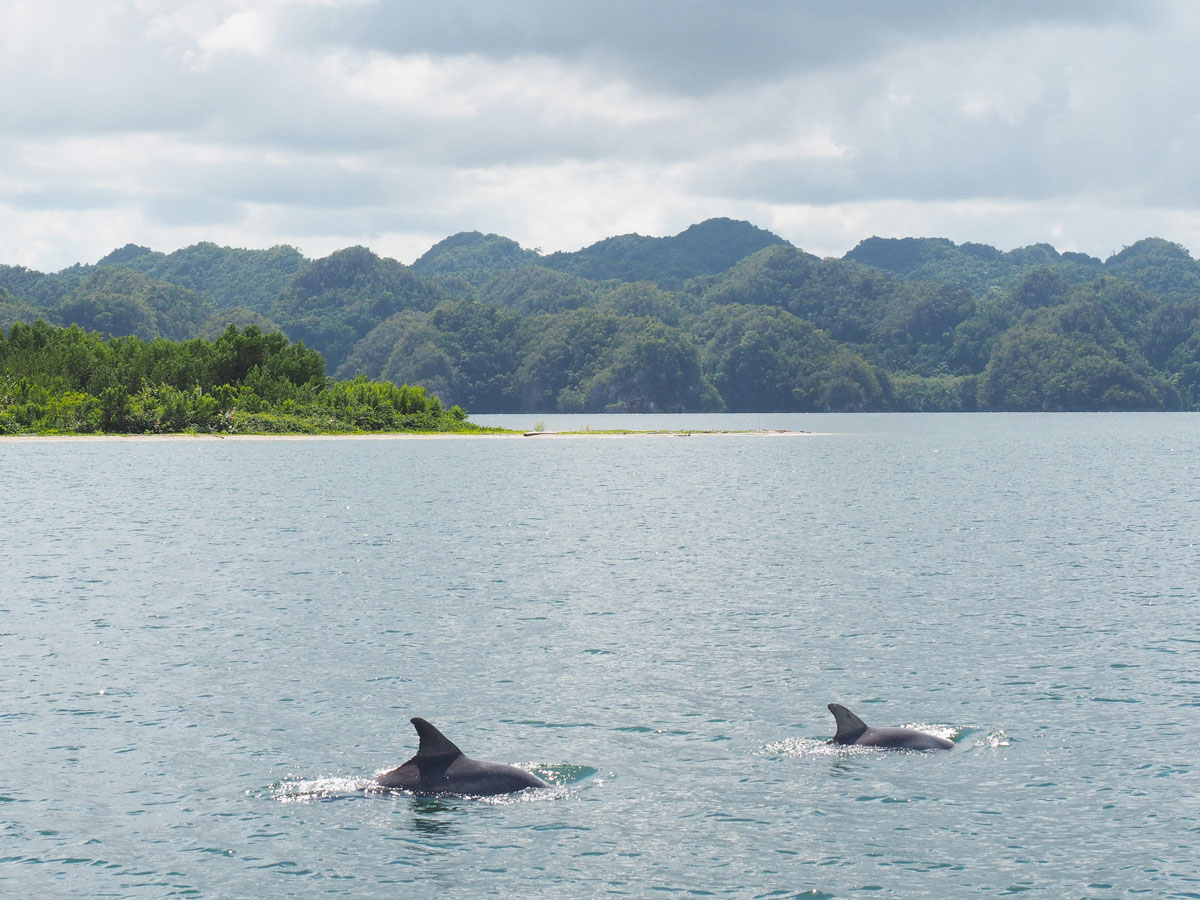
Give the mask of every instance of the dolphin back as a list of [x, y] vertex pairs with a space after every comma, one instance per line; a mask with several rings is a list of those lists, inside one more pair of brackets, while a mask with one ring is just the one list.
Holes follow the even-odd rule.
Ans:
[[375, 781], [382, 786], [424, 794], [451, 793], [478, 796], [489, 796], [514, 792], [530, 787], [548, 787], [546, 782], [529, 772], [514, 766], [477, 760], [468, 757], [433, 725], [420, 717], [411, 720], [418, 733], [420, 741], [417, 754], [397, 768], [376, 777]]
[[475, 760], [462, 755], [446, 772], [443, 784], [435, 789], [441, 792], [449, 792], [475, 796], [491, 796], [512, 793], [528, 788], [544, 788], [550, 785], [529, 771], [511, 765]]
[[841, 745], [853, 745], [886, 748], [926, 750], [941, 749], [950, 749], [955, 745], [947, 739], [913, 729], [897, 727], [870, 727], [846, 707], [831, 702], [828, 707], [835, 718], [837, 730], [832, 742]]
[[939, 736], [907, 728], [869, 728], [856, 743], [860, 746], [921, 750], [929, 750], [950, 749], [954, 746], [952, 742]]

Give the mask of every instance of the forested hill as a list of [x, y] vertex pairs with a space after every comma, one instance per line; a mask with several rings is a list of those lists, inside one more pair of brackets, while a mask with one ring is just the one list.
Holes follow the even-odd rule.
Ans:
[[714, 218], [672, 237], [616, 236], [571, 253], [544, 254], [500, 235], [466, 232], [443, 239], [409, 267], [355, 246], [312, 261], [290, 247], [242, 251], [205, 242], [167, 254], [129, 244], [97, 262], [47, 274], [0, 264], [0, 327], [37, 320], [145, 340], [218, 338], [230, 323], [283, 333], [324, 355], [329, 372], [417, 385], [472, 412], [1186, 409], [1200, 409], [1200, 264], [1180, 245], [1158, 238], [1144, 239], [1104, 260], [1039, 244], [1004, 252], [990, 246], [936, 238], [866, 239], [840, 259], [820, 259], [749, 223]]

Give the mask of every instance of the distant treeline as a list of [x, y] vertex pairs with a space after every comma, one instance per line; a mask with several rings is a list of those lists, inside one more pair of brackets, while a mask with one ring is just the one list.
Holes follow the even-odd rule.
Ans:
[[1011, 251], [938, 239], [867, 239], [841, 259], [819, 259], [748, 223], [715, 218], [668, 238], [616, 236], [574, 253], [540, 254], [501, 236], [467, 232], [444, 239], [409, 267], [356, 246], [311, 261], [289, 246], [251, 252], [202, 243], [167, 255], [129, 244], [92, 266], [78, 265], [51, 275], [0, 265], [0, 325], [37, 319], [145, 341], [219, 339], [229, 323], [282, 333], [323, 355], [333, 376], [412, 384], [475, 412], [896, 411], [1200, 409], [1200, 265], [1180, 245], [1151, 237], [1102, 260], [1040, 244]]
[[134, 336], [108, 339], [75, 326], [64, 328], [38, 320], [31, 324], [15, 322], [0, 339], [0, 434], [109, 433], [350, 433], [384, 431], [477, 431], [460, 407], [443, 408], [438, 398], [426, 395], [425, 389], [357, 379], [337, 383], [326, 377], [322, 355], [277, 333], [265, 334], [256, 326], [230, 326], [214, 341], [199, 339], [177, 342], [162, 338], [146, 341]]

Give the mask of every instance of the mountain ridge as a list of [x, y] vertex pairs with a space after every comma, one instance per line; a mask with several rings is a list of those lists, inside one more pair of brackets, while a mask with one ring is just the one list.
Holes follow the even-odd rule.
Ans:
[[133, 243], [115, 249], [93, 265], [76, 264], [51, 275], [0, 264], [0, 327], [32, 319], [147, 340], [218, 336], [229, 324], [281, 332], [323, 353], [330, 372], [422, 384], [448, 401], [483, 411], [662, 411], [725, 408], [752, 411], [758, 402], [776, 409], [986, 409], [1200, 408], [1200, 265], [1182, 245], [1159, 238], [1142, 239], [1104, 260], [1038, 243], [1010, 250], [940, 238], [866, 238], [842, 257], [818, 257], [749, 222], [717, 217], [665, 238], [618, 234], [575, 251], [544, 254], [497, 234], [465, 231], [446, 237], [408, 266], [359, 245], [310, 260], [292, 246], [247, 251], [203, 242], [165, 254]]

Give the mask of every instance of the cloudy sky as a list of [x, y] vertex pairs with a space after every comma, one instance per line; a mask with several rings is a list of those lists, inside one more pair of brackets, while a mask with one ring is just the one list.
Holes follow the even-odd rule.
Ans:
[[48, 271], [95, 259], [130, 241], [166, 252], [201, 240], [254, 249], [288, 242], [313, 258], [356, 243], [409, 263], [441, 238], [464, 229], [504, 234], [531, 248], [573, 250], [614, 234], [668, 235], [715, 215], [749, 220], [818, 255], [841, 255], [868, 236], [938, 236], [1010, 248], [1040, 242], [1105, 258], [1143, 236], [1161, 236], [1200, 252], [1200, 4], [1189, 0], [745, 0], [427, 0], [0, 0], [0, 261]]

